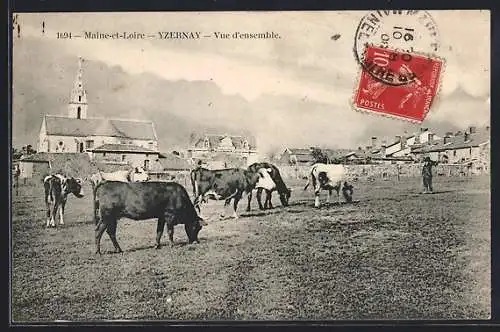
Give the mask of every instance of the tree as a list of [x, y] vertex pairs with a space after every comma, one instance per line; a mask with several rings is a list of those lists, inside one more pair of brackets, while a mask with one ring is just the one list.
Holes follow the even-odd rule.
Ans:
[[311, 154], [316, 164], [317, 163], [323, 163], [327, 164], [329, 161], [329, 159], [327, 155], [321, 149], [317, 148], [312, 148], [311, 150]]

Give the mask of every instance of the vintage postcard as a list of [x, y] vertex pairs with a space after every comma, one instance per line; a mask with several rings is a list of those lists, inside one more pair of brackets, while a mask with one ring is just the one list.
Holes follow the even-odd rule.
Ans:
[[11, 322], [23, 324], [60, 322], [274, 320], [487, 320], [491, 317], [490, 208], [490, 12], [486, 10], [375, 10], [369, 11], [22, 13], [12, 14], [12, 117]]

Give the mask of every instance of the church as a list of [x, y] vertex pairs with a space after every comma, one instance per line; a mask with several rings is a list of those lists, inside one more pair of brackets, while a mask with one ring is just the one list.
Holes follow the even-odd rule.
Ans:
[[158, 147], [158, 140], [155, 129], [154, 124], [150, 121], [123, 119], [91, 118], [87, 116], [88, 108], [87, 93], [83, 84], [83, 71], [82, 66], [83, 60], [80, 56], [77, 76], [71, 91], [67, 116], [45, 114], [43, 118], [38, 140], [38, 152], [61, 153], [88, 153], [91, 158], [116, 163], [129, 164], [135, 167], [139, 166], [149, 168], [150, 163], [158, 159], [160, 155]]

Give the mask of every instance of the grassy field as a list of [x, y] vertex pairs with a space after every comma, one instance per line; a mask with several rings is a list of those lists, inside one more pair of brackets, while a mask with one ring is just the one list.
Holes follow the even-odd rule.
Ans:
[[[210, 217], [200, 234], [200, 245], [186, 245], [187, 238], [182, 226], [175, 226], [175, 247], [164, 246], [161, 250], [154, 250], [156, 220], [139, 222], [124, 219], [118, 224], [117, 238], [125, 253], [111, 255], [112, 245], [106, 233], [102, 240], [103, 256], [96, 256], [90, 197], [69, 199], [65, 219], [66, 225], [46, 230], [42, 188], [23, 187], [13, 199], [12, 244], [12, 321], [137, 319], [190, 320], [235, 320], [426, 319], [488, 319], [490, 314], [490, 200], [489, 177], [457, 178], [435, 177], [435, 195], [421, 195], [421, 179], [403, 179], [399, 182], [356, 183], [353, 204], [329, 204], [315, 210], [313, 191], [302, 192], [299, 182], [295, 184], [290, 207], [282, 208], [275, 194], [275, 209], [262, 212], [253, 204], [253, 212], [243, 212], [246, 200], [240, 203], [241, 219], [218, 219], [223, 202], [212, 202], [205, 206], [202, 215]], [[162, 242], [168, 241], [165, 233]]]

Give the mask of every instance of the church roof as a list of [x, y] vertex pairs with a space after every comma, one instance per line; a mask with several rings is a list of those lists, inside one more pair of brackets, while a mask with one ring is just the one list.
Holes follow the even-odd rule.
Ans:
[[125, 120], [98, 118], [91, 118], [81, 119], [65, 117], [61, 116], [45, 115], [46, 127], [46, 133], [49, 135], [54, 135], [78, 137], [95, 136], [104, 136], [126, 138], [133, 139], [156, 140], [156, 136], [153, 123], [149, 121]]

